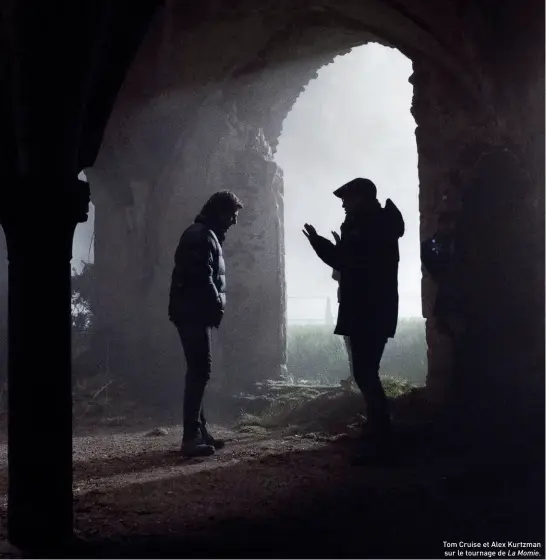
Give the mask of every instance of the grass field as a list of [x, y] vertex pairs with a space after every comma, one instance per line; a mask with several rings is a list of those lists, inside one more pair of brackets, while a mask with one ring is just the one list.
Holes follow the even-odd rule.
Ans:
[[[290, 378], [296, 382], [309, 382], [325, 384], [338, 384], [340, 380], [347, 378], [349, 374], [348, 360], [343, 337], [332, 334], [332, 327], [321, 325], [289, 325], [287, 329], [287, 367]], [[415, 385], [423, 385], [425, 381], [427, 363], [424, 318], [400, 319], [395, 338], [389, 340], [382, 359], [380, 375], [407, 380]]]

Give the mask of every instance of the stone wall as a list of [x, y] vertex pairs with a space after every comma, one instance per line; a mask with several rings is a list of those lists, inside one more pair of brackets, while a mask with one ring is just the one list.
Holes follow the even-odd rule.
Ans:
[[474, 38], [475, 50], [484, 78], [491, 115], [486, 132], [481, 138], [481, 149], [474, 150], [463, 187], [463, 201], [458, 237], [459, 251], [458, 274], [461, 279], [461, 304], [464, 309], [465, 331], [457, 342], [458, 356], [455, 392], [464, 397], [468, 405], [465, 415], [483, 420], [487, 412], [496, 425], [502, 424], [508, 433], [520, 438], [521, 421], [533, 420], [535, 427], [543, 428], [544, 400], [544, 51], [544, 4], [532, 1], [521, 6], [508, 5], [498, 13], [493, 25], [489, 25], [485, 12], [469, 11], [468, 27]]

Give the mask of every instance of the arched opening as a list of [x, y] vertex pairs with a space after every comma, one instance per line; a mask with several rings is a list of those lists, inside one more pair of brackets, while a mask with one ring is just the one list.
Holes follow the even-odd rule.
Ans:
[[304, 223], [312, 223], [322, 235], [331, 238], [331, 230], [338, 231], [345, 217], [340, 202], [332, 196], [332, 190], [356, 176], [370, 177], [378, 187], [378, 198], [383, 205], [388, 197], [395, 202], [404, 216], [406, 231], [400, 243], [399, 288], [400, 304], [398, 334], [387, 346], [382, 363], [381, 374], [404, 378], [418, 385], [424, 385], [426, 374], [426, 340], [421, 298], [421, 268], [419, 250], [419, 192], [414, 118], [411, 113], [413, 88], [409, 81], [412, 71], [411, 61], [397, 50], [371, 42], [338, 57], [331, 63], [321, 68], [299, 97], [284, 121], [274, 160], [283, 169], [287, 315], [287, 367], [290, 378], [336, 382], [349, 374], [343, 341], [331, 335], [333, 328], [328, 323], [330, 305], [334, 322], [337, 314], [337, 284], [332, 278], [332, 272], [315, 255], [301, 231]]
[[[207, 193], [226, 182], [226, 187], [235, 184], [248, 195], [248, 218], [240, 237], [254, 244], [252, 251], [240, 251], [241, 257], [237, 265], [248, 274], [249, 267], [256, 273], [253, 285], [241, 282], [242, 288], [237, 295], [241, 312], [233, 325], [242, 329], [239, 341], [260, 340], [253, 348], [256, 365], [265, 363], [267, 367], [248, 369], [259, 375], [268, 374], [278, 362], [268, 362], [260, 353], [267, 349], [265, 342], [274, 339], [274, 350], [266, 358], [272, 358], [281, 346], [272, 327], [279, 327], [279, 308], [282, 309], [282, 288], [279, 289], [278, 276], [271, 278], [271, 270], [282, 273], [282, 266], [277, 269], [272, 265], [281, 263], [283, 247], [281, 242], [268, 243], [276, 238], [271, 232], [279, 233], [279, 215], [274, 212], [274, 204], [281, 189], [278, 184], [278, 174], [274, 168], [270, 174], [269, 148], [278, 140], [275, 132], [280, 123], [270, 122], [264, 117], [267, 108], [274, 106], [275, 97], [262, 88], [254, 88], [262, 93], [263, 102], [253, 105], [249, 103], [250, 111], [243, 110], [246, 99], [235, 99], [232, 107], [225, 101], [225, 83], [236, 76], [232, 69], [239, 66], [239, 63], [250, 64], [254, 69], [266, 68], [270, 62], [268, 50], [257, 52], [262, 36], [270, 37], [273, 43], [279, 44], [279, 29], [282, 39], [286, 39], [286, 29], [299, 31], [302, 23], [326, 26], [332, 20], [335, 27], [341, 23], [351, 23], [353, 29], [374, 29], [395, 44], [400, 41], [418, 53], [426, 53], [425, 58], [411, 55], [418, 70], [413, 78], [416, 89], [417, 103], [414, 106], [418, 129], [422, 210], [421, 230], [424, 237], [436, 228], [441, 200], [450, 200], [443, 190], [451, 173], [459, 172], [467, 143], [479, 146], [475, 155], [483, 155], [483, 145], [492, 142], [498, 148], [513, 141], [517, 144], [520, 133], [525, 141], [521, 141], [521, 154], [511, 177], [497, 162], [484, 159], [482, 169], [482, 185], [497, 187], [500, 184], [502, 189], [484, 189], [480, 204], [475, 198], [465, 204], [467, 210], [474, 205], [474, 215], [467, 215], [466, 241], [473, 250], [474, 261], [463, 263], [461, 272], [466, 273], [470, 285], [460, 289], [466, 314], [462, 335], [457, 335], [458, 349], [462, 349], [464, 358], [457, 366], [457, 372], [467, 378], [458, 394], [462, 399], [451, 401], [465, 414], [468, 414], [466, 395], [472, 393], [477, 415], [472, 418], [469, 433], [479, 429], [481, 423], [494, 427], [495, 414], [513, 429], [519, 445], [522, 433], [529, 435], [529, 431], [518, 426], [516, 405], [527, 405], [520, 408], [531, 409], [524, 400], [531, 392], [538, 393], [540, 383], [522, 383], [520, 356], [527, 355], [537, 364], [528, 365], [536, 373], [544, 362], [537, 344], [530, 345], [525, 341], [532, 322], [526, 317], [537, 318], [535, 312], [539, 303], [536, 297], [526, 298], [523, 289], [520, 295], [518, 278], [535, 256], [541, 256], [540, 250], [544, 245], [538, 242], [536, 251], [529, 251], [527, 241], [534, 238], [518, 222], [520, 220], [532, 224], [533, 214], [529, 203], [517, 205], [527, 195], [542, 194], [539, 188], [516, 187], [522, 178], [519, 163], [529, 161], [532, 150], [524, 146], [530, 136], [525, 128], [526, 120], [518, 115], [521, 98], [528, 98], [521, 94], [529, 90], [534, 94], [534, 84], [531, 80], [516, 79], [518, 72], [514, 72], [514, 80], [500, 79], [500, 72], [496, 76], [495, 63], [510, 70], [510, 57], [491, 57], [487, 50], [498, 52], [498, 38], [508, 38], [507, 46], [510, 52], [521, 53], [520, 45], [507, 34], [499, 22], [512, 20], [510, 12], [500, 11], [499, 17], [491, 24], [482, 3], [477, 10], [483, 9], [483, 16], [478, 18], [474, 27], [467, 25], [473, 14], [465, 19], [466, 13], [473, 7], [465, 4], [464, 9], [457, 3], [447, 3], [443, 14], [438, 10], [421, 10], [418, 5], [407, 6], [403, 2], [354, 3], [353, 1], [331, 10], [313, 4], [308, 10], [298, 5], [296, 12], [283, 13], [283, 7], [276, 12], [268, 12], [269, 6], [263, 8], [264, 12], [257, 11], [248, 14], [248, 18], [239, 18], [245, 6], [240, 6], [241, 12], [230, 13], [228, 18], [215, 18], [215, 7], [225, 3], [212, 3], [203, 10], [212, 21], [200, 22], [199, 10], [194, 14], [195, 20], [183, 24], [191, 28], [196, 20], [204, 25], [193, 26], [192, 33], [186, 33], [182, 42], [180, 59], [186, 61], [186, 76], [198, 76], [187, 82], [214, 83], [202, 98], [186, 107], [186, 119], [191, 125], [194, 111], [204, 106], [206, 111], [196, 115], [198, 123], [202, 117], [207, 117], [207, 111], [212, 109], [212, 118], [204, 118], [205, 124], [217, 125], [207, 130], [212, 130], [212, 136], [206, 137], [203, 143], [189, 132], [182, 144], [190, 160], [192, 156], [197, 159], [197, 165], [192, 168], [177, 168], [173, 175], [178, 175], [176, 182], [184, 185], [184, 193], [190, 191], [193, 170], [203, 168], [205, 172], [198, 174], [195, 190]], [[299, 487], [291, 486], [291, 482], [300, 478], [292, 467], [284, 468], [286, 478], [270, 491], [279, 495], [278, 488], [282, 486], [282, 497], [294, 498], [286, 503], [286, 525], [279, 524], [281, 542], [286, 528], [294, 528], [294, 504], [301, 515], [329, 511], [325, 525], [323, 515], [320, 523], [305, 526], [302, 543], [314, 542], [318, 551], [328, 550], [328, 543], [334, 543], [333, 548], [338, 548], [341, 541], [354, 544], [356, 549], [367, 540], [364, 553], [381, 550], [386, 553], [385, 544], [394, 543], [395, 554], [407, 545], [410, 551], [417, 552], [415, 536], [422, 527], [431, 527], [431, 534], [438, 542], [438, 547], [431, 545], [430, 550], [440, 548], [442, 534], [448, 533], [450, 524], [459, 516], [457, 526], [472, 538], [482, 530], [502, 529], [497, 523], [499, 503], [507, 512], [516, 512], [501, 525], [513, 527], [512, 533], [530, 534], [529, 529], [540, 536], [534, 524], [531, 525], [526, 520], [533, 516], [517, 515], [524, 510], [520, 506], [543, 481], [543, 467], [538, 477], [538, 469], [514, 470], [513, 466], [497, 461], [502, 458], [497, 449], [506, 448], [507, 430], [495, 430], [496, 439], [488, 441], [482, 437], [480, 443], [485, 443], [486, 447], [459, 445], [465, 440], [456, 440], [452, 456], [444, 446], [439, 446], [442, 465], [438, 471], [430, 469], [432, 455], [421, 454], [423, 484], [412, 476], [410, 488], [405, 486], [407, 476], [399, 480], [390, 480], [389, 472], [382, 473], [379, 488], [370, 477], [352, 476], [348, 471], [331, 472], [329, 463], [317, 461], [317, 455], [312, 455], [307, 472], [319, 472], [317, 484], [309, 484], [306, 472]], [[142, 343], [150, 340], [149, 334], [157, 332], [161, 340], [164, 334], [157, 327], [153, 310], [160, 309], [164, 317], [164, 303], [161, 302], [166, 267], [149, 257], [154, 254], [153, 234], [166, 209], [156, 213], [161, 205], [154, 199], [154, 189], [164, 192], [163, 170], [160, 177], [138, 176], [138, 171], [127, 165], [124, 185], [116, 185], [119, 193], [124, 186], [127, 192], [136, 196], [114, 202], [121, 207], [118, 230], [110, 223], [114, 234], [109, 237], [115, 242], [112, 247], [101, 247], [110, 251], [109, 257], [118, 275], [123, 275], [117, 287], [115, 282], [121, 278], [115, 274], [108, 276], [108, 267], [101, 272], [105, 285], [113, 287], [102, 302], [103, 308], [117, 299], [121, 299], [121, 306], [112, 309], [111, 316], [120, 318], [118, 311], [125, 312], [122, 328], [129, 334], [124, 341], [132, 352], [136, 363], [140, 356], [145, 356], [150, 347], [142, 348]], [[382, 490], [386, 490], [387, 499], [398, 493], [401, 500], [392, 502], [403, 507], [388, 508], [403, 514], [385, 523], [385, 519], [372, 515], [370, 516], [375, 522], [368, 530], [372, 541], [362, 538], [361, 515], [351, 515], [354, 513], [384, 511], [385, 497]], [[248, 510], [248, 483], [242, 485], [244, 492], [242, 517], [238, 510], [230, 510], [231, 524], [229, 517], [217, 516], [229, 538], [227, 543], [248, 542], [248, 530], [234, 537], [233, 527], [242, 527], [240, 521]], [[479, 488], [485, 481], [494, 494], [497, 489], [498, 498], [491, 507], [484, 507], [485, 495], [469, 505], [476, 505], [480, 515], [480, 524], [475, 526], [475, 517], [471, 511], [469, 517], [460, 514], [473, 509], [468, 507], [468, 492], [460, 492], [462, 480], [464, 487]], [[188, 477], [178, 477], [180, 487], [169, 484], [160, 493], [159, 511], [170, 513], [173, 511], [166, 495], [178, 496], [187, 489]], [[197, 512], [202, 512], [202, 489], [204, 488], [201, 477], [198, 484], [197, 508], [191, 508], [187, 499], [180, 509], [189, 513], [189, 522], [180, 518], [175, 520], [174, 530], [186, 529], [196, 521], [190, 518]], [[406, 511], [417, 511], [416, 502], [428, 496], [420, 491], [416, 493], [414, 481], [425, 490], [431, 490], [429, 503], [434, 507], [425, 508], [425, 517], [414, 516], [408, 526]], [[453, 69], [463, 71], [461, 80], [479, 95], [461, 98], [461, 91], [454, 91]], [[263, 509], [264, 526], [271, 526], [270, 511], [281, 513], [281, 508], [269, 510], [271, 492], [258, 494], [254, 503], [269, 506]], [[169, 389], [173, 386], [156, 376], [163, 366], [150, 368], [155, 363], [149, 358], [142, 363], [143, 369], [156, 383], [162, 383]], [[142, 533], [148, 535], [150, 530], [157, 530], [158, 525], [171, 532], [171, 527], [141, 515], [140, 508], [130, 508], [139, 516], [147, 518], [142, 527]], [[211, 496], [219, 488], [234, 487], [242, 477], [210, 480]], [[103, 523], [104, 527], [112, 526], [116, 520], [128, 520], [117, 507], [103, 507], [113, 515]], [[480, 215], [483, 211], [495, 225], [481, 243], [475, 243], [484, 231]], [[518, 193], [513, 198], [505, 198], [491, 213], [487, 198], [494, 196], [499, 202], [503, 192]], [[260, 530], [259, 524], [254, 532], [262, 548], [263, 542], [277, 542]], [[88, 505], [96, 506], [97, 496], [93, 491], [87, 504], [80, 502], [80, 511], [89, 512]], [[515, 352], [516, 359], [508, 367], [502, 367], [512, 357], [507, 355], [518, 342], [525, 345]], [[509, 454], [519, 456], [530, 466], [530, 455], [520, 454], [521, 445], [507, 448], [516, 452]], [[501, 280], [501, 274], [507, 270], [504, 264], [525, 264]], [[505, 318], [498, 313], [498, 303], [510, 301], [509, 312]], [[122, 504], [124, 495], [110, 492], [111, 505]], [[445, 68], [430, 63], [440, 60], [450, 66], [451, 77], [445, 75]], [[208, 50], [213, 56], [192, 58], [186, 55]], [[250, 468], [241, 472], [255, 476], [258, 464], [254, 459]], [[269, 471], [263, 477], [267, 484], [259, 485], [270, 489], [269, 481], [277, 479]], [[482, 404], [493, 402], [492, 411], [484, 418]], [[69, 470], [59, 472], [66, 474], [64, 488], [70, 491]], [[216, 527], [204, 527], [202, 534], [208, 538]], [[476, 362], [471, 354], [472, 349], [481, 350], [481, 357]], [[526, 389], [514, 400], [514, 389], [526, 385]], [[70, 452], [58, 466], [70, 467]], [[141, 241], [150, 241], [151, 252], [142, 249]], [[294, 458], [293, 448], [287, 448], [286, 457], [290, 461]], [[495, 385], [500, 391], [491, 399], [492, 392], [488, 385]], [[156, 491], [139, 492], [147, 498], [156, 496]], [[407, 467], [414, 464], [402, 462], [402, 474], [407, 474]], [[337, 520], [337, 524], [328, 532], [328, 520]], [[133, 536], [137, 531], [137, 524], [127, 527]], [[48, 472], [55, 472], [55, 462], [49, 462]], [[356, 479], [365, 479], [366, 485], [352, 484]], [[319, 491], [327, 481], [327, 497]], [[490, 472], [498, 472], [497, 480], [490, 481]], [[475, 469], [467, 470], [477, 456], [478, 461]], [[489, 262], [482, 258], [488, 251], [493, 256]], [[175, 36], [175, 24], [165, 34]], [[67, 500], [64, 512], [70, 512], [71, 501]], [[496, 234], [501, 237], [507, 232], [506, 240], [499, 243]], [[197, 150], [190, 153], [189, 144], [197, 144]], [[537, 402], [536, 410], [543, 410], [543, 402]], [[68, 415], [63, 425], [68, 428], [71, 420]], [[525, 498], [521, 501], [511, 501], [515, 495]], [[144, 160], [143, 151], [136, 150], [137, 156]], [[268, 310], [275, 310], [268, 324]], [[506, 403], [509, 402], [511, 415], [506, 414]], [[491, 332], [492, 317], [498, 320]], [[335, 539], [341, 533], [351, 538]], [[147, 60], [155, 65], [158, 56]], [[503, 375], [501, 384], [497, 381], [498, 373]], [[231, 51], [239, 46], [244, 53]], [[166, 11], [172, 8], [172, 3], [165, 4]], [[143, 486], [145, 490], [155, 490], [153, 486]], [[222, 161], [228, 165], [221, 167], [215, 164]], [[506, 156], [498, 151], [497, 154], [504, 161]], [[519, 245], [512, 242], [523, 238], [523, 242]], [[143, 73], [148, 79], [150, 67]], [[532, 482], [520, 485], [521, 479]], [[179, 127], [187, 132], [191, 126]], [[475, 185], [464, 185], [470, 191]], [[510, 219], [513, 208], [516, 207], [512, 221]], [[33, 465], [27, 453], [27, 464]], [[207, 158], [202, 159], [200, 154], [206, 152]], [[256, 326], [267, 324], [261, 331]], [[543, 188], [543, 179], [536, 184]], [[26, 480], [32, 482], [32, 477], [27, 474]], [[160, 40], [163, 48], [168, 41]], [[232, 251], [239, 250], [234, 242]], [[480, 370], [487, 368], [486, 377]], [[489, 33], [479, 33], [481, 27]], [[245, 173], [246, 170], [253, 170], [255, 174]], [[231, 37], [245, 40], [231, 41]], [[462, 42], [462, 49], [454, 46]], [[41, 436], [48, 436], [42, 428]], [[165, 542], [165, 534], [158, 535]], [[68, 406], [63, 406], [63, 411], [68, 412]], [[251, 189], [257, 185], [263, 190]], [[348, 481], [349, 485], [335, 483]], [[260, 118], [252, 114], [261, 112]], [[247, 319], [247, 326], [240, 318]], [[70, 451], [68, 444], [63, 450]], [[245, 261], [250, 255], [256, 257]], [[423, 287], [429, 279], [424, 278]], [[536, 272], [529, 266], [530, 273]], [[489, 456], [484, 464], [483, 457]], [[468, 157], [465, 171], [468, 171]], [[449, 430], [447, 440], [453, 431]], [[289, 56], [296, 58], [292, 51]], [[249, 151], [253, 156], [248, 160]], [[508, 228], [497, 224], [507, 224]], [[473, 306], [469, 315], [468, 308]], [[316, 538], [322, 534], [325, 538]], [[63, 385], [68, 389], [68, 382]]]
[[[178, 383], [181, 357], [179, 343], [165, 314], [173, 252], [184, 224], [191, 222], [206, 197], [221, 188], [232, 188], [245, 202], [245, 211], [225, 246], [230, 268], [230, 309], [222, 329], [223, 357], [231, 382], [247, 386], [282, 374], [285, 366], [284, 215], [284, 177], [273, 159], [284, 120], [304, 88], [334, 58], [368, 42], [384, 44], [383, 35], [413, 61], [411, 86], [404, 77], [405, 88], [415, 90], [411, 112], [417, 125], [416, 138], [419, 155], [419, 233], [421, 240], [435, 232], [439, 206], [458, 156], [453, 147], [460, 145], [469, 111], [458, 98], [468, 84], [455, 78], [456, 62], [428, 36], [405, 34], [398, 29], [389, 31], [389, 19], [363, 25], [359, 15], [323, 14], [312, 10], [283, 31], [270, 31], [270, 40], [236, 48], [226, 60], [207, 49], [207, 33], [198, 33], [186, 47], [158, 50], [159, 29], [155, 29], [137, 61], [109, 125], [101, 155], [92, 171], [91, 184], [97, 205], [96, 268], [99, 284], [97, 297], [101, 327], [111, 341], [121, 367], [130, 372], [131, 384], [143, 379], [151, 391], [163, 388], [162, 400], [172, 397], [170, 380]], [[427, 324], [428, 362], [427, 386], [432, 369], [438, 377], [449, 370], [449, 352], [438, 353], [431, 310], [435, 287], [425, 273], [422, 282], [423, 313]], [[247, 21], [227, 26], [227, 37], [254, 36], [256, 22]], [[159, 55], [166, 70], [150, 80], [149, 69]], [[192, 73], [196, 65], [207, 71], [206, 77]], [[172, 38], [181, 22], [172, 21]], [[132, 282], [119, 282], [120, 273]], [[158, 376], [165, 377], [165, 383], [157, 385]]]

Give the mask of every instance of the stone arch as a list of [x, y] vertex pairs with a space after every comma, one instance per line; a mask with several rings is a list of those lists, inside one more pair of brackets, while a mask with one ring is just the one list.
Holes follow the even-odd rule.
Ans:
[[[129, 258], [137, 275], [153, 269], [145, 292], [124, 288], [125, 293], [105, 298], [104, 306], [114, 310], [122, 304], [141, 317], [131, 319], [131, 347], [137, 339], [149, 341], [157, 349], [144, 352], [153, 358], [139, 360], [157, 381], [157, 372], [172, 367], [175, 338], [170, 335], [165, 313], [170, 261], [182, 224], [190, 221], [206, 195], [219, 188], [230, 187], [245, 198], [252, 199], [251, 179], [268, 186], [242, 216], [242, 226], [232, 240], [236, 284], [249, 266], [263, 273], [253, 295], [259, 295], [259, 286], [278, 286], [282, 267], [282, 226], [274, 217], [282, 203], [282, 175], [271, 159], [286, 114], [319, 68], [355, 46], [371, 41], [397, 47], [413, 61], [413, 104], [419, 160], [421, 238], [434, 234], [439, 212], [446, 206], [458, 206], [451, 184], [454, 174], [461, 174], [460, 163], [478, 157], [485, 144], [502, 145], [502, 131], [509, 130], [509, 117], [499, 118], [500, 105], [476, 44], [466, 31], [474, 12], [441, 12], [406, 6], [404, 2], [372, 0], [358, 3], [338, 3], [336, 8], [306, 4], [254, 10], [211, 4], [204, 13], [197, 9], [189, 20], [174, 3], [166, 3], [133, 66], [110, 123], [103, 150], [108, 155], [121, 143], [125, 150], [112, 165], [139, 157], [151, 164], [145, 179], [128, 181], [134, 193], [140, 189], [143, 209], [140, 239], [150, 246], [147, 256], [128, 256], [117, 252], [104, 266], [105, 276], [114, 279], [121, 263]], [[282, 371], [283, 291], [274, 294], [275, 311], [270, 314], [271, 324], [263, 330], [261, 350], [243, 367], [262, 375]], [[438, 340], [431, 308], [436, 288], [424, 270], [423, 281], [423, 313], [427, 320], [430, 386], [447, 375], [451, 341]], [[240, 331], [239, 346], [245, 338], [243, 315], [250, 313], [242, 293], [229, 333]], [[263, 261], [258, 268], [247, 248], [249, 237], [257, 244], [254, 252]], [[221, 52], [208, 48], [211, 37], [227, 46]], [[266, 227], [255, 225], [265, 217], [270, 217]], [[119, 136], [120, 131], [133, 130], [134, 136]], [[445, 393], [442, 382], [437, 384], [439, 394]], [[129, 176], [137, 168], [124, 166]], [[154, 133], [154, 127], [163, 130], [161, 137]], [[278, 267], [272, 278], [265, 274]]]

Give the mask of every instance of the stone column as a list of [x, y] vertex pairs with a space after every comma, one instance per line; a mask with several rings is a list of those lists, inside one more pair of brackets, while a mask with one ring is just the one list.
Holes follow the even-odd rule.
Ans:
[[[474, 149], [468, 150], [484, 136], [484, 115], [479, 106], [467, 103], [467, 93], [451, 75], [427, 58], [416, 56], [413, 62], [413, 74], [410, 79], [414, 89], [412, 112], [417, 124], [416, 135], [418, 154], [420, 227], [420, 242], [425, 241], [437, 233], [441, 214], [445, 212], [459, 212], [462, 182], [458, 175], [470, 165], [462, 154], [468, 152], [474, 156]], [[428, 362], [426, 383], [427, 397], [436, 404], [443, 405], [448, 399], [452, 379], [455, 374], [453, 361], [455, 352], [452, 337], [438, 328], [438, 320], [434, 315], [434, 307], [439, 287], [423, 265], [421, 287], [423, 316], [426, 321], [427, 354]]]
[[70, 265], [73, 236], [76, 224], [87, 219], [89, 189], [86, 183], [60, 177], [37, 186], [38, 178], [28, 179], [13, 186], [10, 195], [3, 197], [1, 220], [6, 235], [9, 263], [9, 381], [8, 456], [9, 461], [8, 528], [10, 543], [24, 549], [63, 544], [72, 536], [72, 404], [71, 381], [71, 270]]
[[92, 187], [95, 207], [95, 257], [94, 262], [96, 298], [94, 302], [95, 324], [93, 343], [93, 351], [100, 369], [116, 379], [125, 379], [130, 390], [138, 393], [143, 370], [141, 356], [147, 354], [141, 343], [140, 330], [144, 321], [142, 288], [145, 272], [141, 257], [144, 248], [142, 216], [146, 211], [146, 205], [136, 201], [133, 186], [124, 173], [119, 170], [122, 164], [113, 158], [106, 162], [99, 160], [98, 165], [86, 172]]
[[536, 279], [540, 277], [538, 262], [544, 262], [539, 243], [535, 243], [536, 234], [530, 184], [518, 159], [510, 150], [497, 148], [483, 155], [476, 166], [474, 176], [465, 191], [456, 248], [462, 313], [464, 320], [464, 330], [456, 341], [458, 351], [452, 399], [473, 431], [484, 425], [509, 428], [504, 432], [507, 439], [511, 434], [518, 436], [516, 426], [531, 419], [543, 426], [544, 394], [544, 339], [540, 338], [543, 332], [543, 287], [537, 286]]
[[241, 132], [246, 139], [240, 150], [235, 149], [232, 166], [225, 168], [223, 173], [225, 181], [243, 200], [245, 207], [240, 214], [240, 224], [229, 233], [230, 241], [226, 243], [226, 258], [228, 265], [228, 307], [221, 331], [226, 377], [235, 386], [246, 388], [257, 381], [279, 377], [285, 369], [285, 343], [284, 332], [285, 312], [282, 177], [279, 169], [272, 159], [272, 153], [261, 131], [242, 125]]
[[[166, 309], [174, 249], [181, 233], [191, 222], [209, 196], [218, 190], [229, 189], [242, 199], [244, 206], [239, 218], [239, 223], [228, 232], [224, 247], [227, 271], [227, 307], [225, 316], [217, 337], [217, 355], [221, 355], [222, 363], [215, 363], [213, 376], [222, 375], [224, 387], [240, 388], [261, 380], [278, 377], [284, 371], [285, 357], [285, 324], [283, 206], [283, 190], [282, 173], [273, 160], [271, 149], [261, 129], [253, 123], [239, 119], [235, 106], [223, 102], [220, 94], [213, 94], [198, 114], [193, 136], [178, 153], [179, 170], [170, 180], [173, 192], [167, 208], [162, 210], [161, 236], [163, 251], [160, 262], [161, 293], [157, 282], [153, 301]], [[182, 358], [177, 340], [173, 336], [172, 341], [176, 356], [171, 368], [179, 374]], [[156, 318], [153, 323], [158, 331], [164, 331]], [[164, 341], [171, 340], [170, 327]]]

